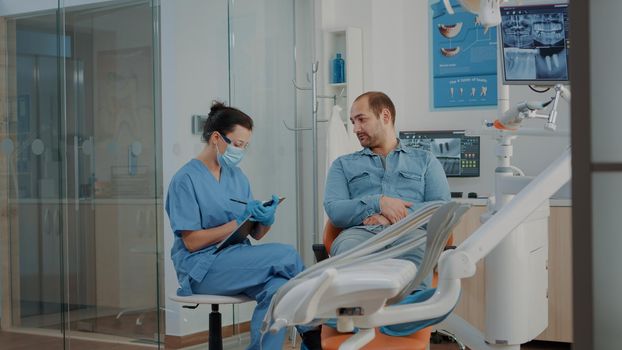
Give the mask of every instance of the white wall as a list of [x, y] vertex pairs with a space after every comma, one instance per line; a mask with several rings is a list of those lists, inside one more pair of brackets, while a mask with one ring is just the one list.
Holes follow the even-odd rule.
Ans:
[[[330, 13], [325, 15], [319, 27], [324, 28], [353, 26], [363, 28], [364, 89], [385, 91], [394, 101], [397, 111], [396, 127], [398, 131], [417, 130], [478, 129], [484, 119], [491, 120], [495, 118], [496, 109], [485, 108], [471, 109], [457, 109], [433, 111], [430, 102], [431, 85], [430, 81], [429, 14], [430, 8], [427, 0], [322, 0], [323, 13]], [[513, 163], [529, 174], [536, 174], [561, 153], [570, 143], [569, 137], [551, 138], [521, 137], [515, 143]], [[493, 186], [492, 179], [495, 165], [494, 150], [494, 141], [482, 136], [481, 143], [482, 170], [480, 178], [449, 178], [451, 190], [486, 194], [492, 192]], [[524, 86], [511, 87], [511, 103], [524, 100], [544, 100], [549, 98], [550, 94], [536, 94]], [[569, 129], [569, 106], [563, 100], [560, 104], [558, 121], [559, 129]], [[539, 128], [544, 127], [542, 122], [526, 122], [527, 126]]]
[[[181, 0], [162, 0], [161, 5], [161, 53], [162, 75], [162, 126], [163, 174], [164, 194], [166, 195], [171, 178], [180, 167], [198, 154], [203, 146], [199, 136], [191, 134], [191, 114], [208, 114], [212, 99], [228, 100], [228, 64], [227, 1]], [[178, 303], [172, 302], [166, 298], [166, 335], [184, 335], [207, 330], [209, 309], [205, 305], [194, 311], [182, 309]], [[170, 252], [173, 242], [173, 236], [167, 216], [164, 212], [164, 259], [165, 295], [173, 295], [178, 287], [175, 271], [171, 262]], [[231, 324], [231, 309], [223, 308], [223, 324]], [[240, 321], [249, 320], [247, 311]]]

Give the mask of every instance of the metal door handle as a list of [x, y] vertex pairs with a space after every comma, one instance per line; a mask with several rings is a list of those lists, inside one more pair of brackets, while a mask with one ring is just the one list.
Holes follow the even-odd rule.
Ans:
[[50, 231], [49, 212], [49, 208], [47, 208], [44, 210], [43, 221], [43, 233], [47, 235], [49, 235], [51, 230]]
[[79, 210], [79, 137], [76, 135], [74, 135], [74, 191], [74, 204], [75, 202], [74, 210], [77, 211]]

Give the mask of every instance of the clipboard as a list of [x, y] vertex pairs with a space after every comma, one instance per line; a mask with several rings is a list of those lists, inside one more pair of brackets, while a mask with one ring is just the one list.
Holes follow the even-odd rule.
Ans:
[[[259, 222], [251, 220], [249, 216], [241, 223], [223, 240], [216, 245], [217, 249], [213, 252], [215, 254], [224, 249], [232, 245], [238, 244], [244, 242], [249, 234], [252, 234], [258, 230]], [[268, 206], [272, 205], [273, 201], [271, 200], [264, 203], [263, 202], [263, 206]], [[285, 200], [285, 197], [281, 197], [279, 200], [279, 204]]]

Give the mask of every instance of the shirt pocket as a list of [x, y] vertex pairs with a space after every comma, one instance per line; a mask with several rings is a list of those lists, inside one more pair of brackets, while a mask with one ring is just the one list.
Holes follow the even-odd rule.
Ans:
[[371, 174], [368, 172], [362, 172], [351, 176], [348, 180], [348, 186], [350, 193], [350, 198], [358, 198], [367, 194], [371, 193], [372, 189], [372, 185]]
[[422, 175], [420, 174], [403, 170], [400, 170], [397, 177], [398, 179], [395, 186], [396, 191], [404, 197], [403, 199], [413, 201], [423, 201], [425, 183]]

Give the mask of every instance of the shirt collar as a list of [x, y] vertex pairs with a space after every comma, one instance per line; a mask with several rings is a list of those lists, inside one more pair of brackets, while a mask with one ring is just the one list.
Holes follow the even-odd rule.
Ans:
[[393, 151], [398, 152], [400, 152], [411, 153], [412, 149], [413, 148], [407, 147], [403, 147], [398, 137], [397, 142], [398, 140], [398, 144], [395, 150]]
[[[407, 147], [403, 147], [398, 137], [397, 142], [398, 142], [396, 148], [392, 151], [395, 152], [402, 152], [409, 153], [413, 150], [411, 148]], [[371, 149], [366, 147], [362, 149], [362, 153], [366, 155], [376, 155], [375, 153], [371, 151]]]

